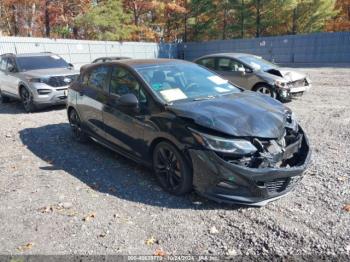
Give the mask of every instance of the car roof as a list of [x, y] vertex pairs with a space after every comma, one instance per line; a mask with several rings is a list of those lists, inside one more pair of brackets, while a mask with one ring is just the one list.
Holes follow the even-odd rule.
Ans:
[[222, 57], [235, 58], [239, 58], [243, 56], [257, 56], [253, 54], [241, 53], [214, 53], [216, 54], [211, 54], [202, 56], [194, 60], [196, 60], [196, 61], [200, 59], [212, 57]]
[[98, 60], [107, 59], [113, 60], [114, 58], [115, 60], [120, 59], [131, 59], [130, 57], [120, 56], [111, 56], [107, 57], [99, 57], [94, 60]]
[[94, 63], [86, 65], [84, 65], [81, 69], [85, 71], [91, 68], [102, 64], [111, 65], [115, 64], [118, 65], [125, 65], [134, 68], [138, 68], [148, 66], [159, 65], [172, 63], [179, 64], [188, 64], [192, 63], [184, 60], [172, 59], [126, 59], [124, 60], [118, 60], [110, 61], [102, 63], [97, 63], [99, 64]]
[[7, 53], [1, 55], [4, 56], [10, 56], [21, 57], [25, 57], [42, 56], [49, 56], [53, 55], [60, 56], [54, 53], [48, 52], [41, 52], [39, 53], [19, 53], [21, 54]]

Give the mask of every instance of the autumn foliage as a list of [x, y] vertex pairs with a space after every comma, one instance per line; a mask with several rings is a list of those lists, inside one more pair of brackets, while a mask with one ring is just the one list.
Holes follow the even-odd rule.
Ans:
[[327, 31], [334, 31], [332, 32], [341, 31], [350, 31], [350, 0], [338, 0], [335, 7], [339, 12], [336, 16], [327, 23], [326, 27]]
[[323, 31], [350, 31], [350, 0], [207, 0], [0, 0], [0, 35], [25, 36], [109, 40], [158, 41], [198, 41], [218, 39], [246, 38], [253, 37], [305, 33]]

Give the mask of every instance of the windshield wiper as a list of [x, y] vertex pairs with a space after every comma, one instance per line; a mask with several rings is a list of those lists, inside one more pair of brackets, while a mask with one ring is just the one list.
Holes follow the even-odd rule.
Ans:
[[209, 95], [210, 96], [200, 97], [193, 99], [193, 101], [196, 101], [207, 100], [215, 98], [215, 96]]

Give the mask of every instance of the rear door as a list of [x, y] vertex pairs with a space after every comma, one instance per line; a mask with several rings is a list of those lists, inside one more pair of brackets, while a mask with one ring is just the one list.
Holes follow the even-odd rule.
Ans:
[[77, 96], [77, 105], [80, 117], [86, 129], [91, 132], [98, 136], [103, 137], [105, 135], [103, 123], [102, 112], [104, 109], [104, 107], [108, 100], [108, 86], [110, 75], [110, 66], [103, 65], [99, 65], [90, 69], [88, 72], [85, 72], [82, 81], [81, 87]]

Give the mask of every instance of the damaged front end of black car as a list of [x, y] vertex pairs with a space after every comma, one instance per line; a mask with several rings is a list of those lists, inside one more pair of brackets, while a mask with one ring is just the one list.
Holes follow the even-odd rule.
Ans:
[[[194, 120], [195, 124], [188, 128], [199, 146], [189, 148], [188, 152], [193, 166], [193, 187], [201, 195], [218, 202], [233, 203], [255, 206], [262, 206], [287, 194], [297, 185], [310, 162], [311, 153], [308, 140], [303, 130], [296, 121], [293, 113], [281, 105], [262, 95], [254, 95], [255, 107], [251, 103], [252, 95], [246, 92], [236, 95], [228, 104], [224, 100], [206, 101], [195, 106], [198, 111]], [[191, 115], [184, 115], [187, 110], [182, 107], [174, 110], [180, 115], [190, 119]], [[219, 117], [221, 112], [225, 112], [224, 118]], [[242, 115], [246, 116], [246, 119], [242, 119]], [[233, 120], [228, 122], [227, 118]], [[238, 123], [242, 123], [241, 127]]]

